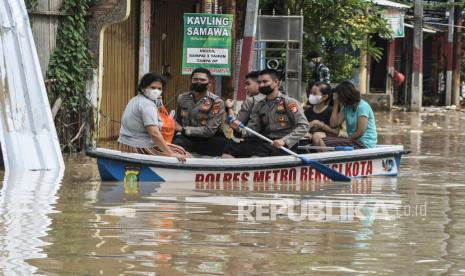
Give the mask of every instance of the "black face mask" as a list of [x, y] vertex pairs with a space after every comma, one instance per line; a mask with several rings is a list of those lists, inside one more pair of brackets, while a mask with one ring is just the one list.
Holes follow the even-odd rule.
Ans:
[[195, 92], [203, 92], [207, 91], [208, 83], [192, 83], [191, 86], [191, 90]]
[[259, 91], [261, 94], [268, 95], [270, 94], [274, 91], [273, 87], [272, 89], [270, 84], [269, 86], [259, 87]]

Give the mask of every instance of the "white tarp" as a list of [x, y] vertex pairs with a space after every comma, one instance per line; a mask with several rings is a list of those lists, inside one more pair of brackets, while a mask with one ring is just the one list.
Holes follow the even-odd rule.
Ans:
[[25, 5], [22, 0], [0, 0], [0, 142], [6, 170], [40, 170], [63, 169], [64, 165], [45, 87]]

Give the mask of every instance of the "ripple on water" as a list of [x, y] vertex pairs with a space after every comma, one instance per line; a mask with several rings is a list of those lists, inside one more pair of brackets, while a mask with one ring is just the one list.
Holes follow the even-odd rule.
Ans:
[[[198, 191], [193, 183], [156, 183], [142, 184], [136, 193], [125, 192], [123, 183], [102, 183], [98, 181], [95, 161], [84, 157], [67, 158], [67, 171], [62, 185], [32, 185], [30, 180], [19, 185], [7, 179], [0, 193], [0, 274], [87, 275], [137, 275], [228, 274], [232, 275], [295, 274], [391, 274], [420, 275], [436, 273], [449, 274], [465, 273], [465, 262], [462, 257], [465, 250], [465, 176], [465, 141], [461, 132], [465, 127], [465, 120], [448, 113], [440, 116], [418, 116], [412, 113], [377, 113], [380, 129], [379, 142], [385, 144], [403, 144], [413, 152], [402, 159], [401, 174], [399, 178], [379, 178], [347, 185], [324, 183], [308, 186], [306, 191], [275, 190], [271, 191]], [[295, 220], [285, 211], [277, 212], [276, 219], [263, 221], [251, 220], [238, 221], [238, 201], [249, 201], [301, 203], [333, 202], [332, 216], [341, 214], [341, 206], [353, 206], [352, 210], [373, 215], [382, 202], [386, 212], [395, 216], [391, 221], [382, 217], [374, 218], [329, 219], [311, 220]], [[413, 211], [426, 205], [426, 216]], [[398, 117], [403, 125], [395, 124], [390, 116]], [[443, 129], [432, 128], [434, 122]], [[320, 209], [329, 214], [329, 209]]]

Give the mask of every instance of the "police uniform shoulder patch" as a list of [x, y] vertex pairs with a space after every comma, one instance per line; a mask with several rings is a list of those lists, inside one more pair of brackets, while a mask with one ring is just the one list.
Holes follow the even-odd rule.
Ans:
[[293, 113], [297, 113], [298, 111], [298, 106], [296, 102], [292, 102], [288, 103], [288, 105], [289, 111], [290, 109]]

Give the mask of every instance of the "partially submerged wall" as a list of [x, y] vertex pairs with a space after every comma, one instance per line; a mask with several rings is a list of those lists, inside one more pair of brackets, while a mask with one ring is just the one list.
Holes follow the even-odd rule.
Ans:
[[93, 122], [89, 122], [89, 126], [86, 132], [86, 144], [91, 147], [95, 147], [97, 142], [98, 136], [99, 114], [101, 94], [101, 87], [103, 70], [102, 65], [103, 61], [102, 52], [103, 35], [102, 34], [106, 26], [115, 23], [123, 21], [129, 16], [131, 0], [102, 0], [101, 2], [91, 8], [91, 16], [87, 24], [87, 28], [89, 37], [89, 49], [95, 65], [96, 65], [95, 69], [90, 73], [86, 86], [86, 92], [90, 101], [93, 111]]

